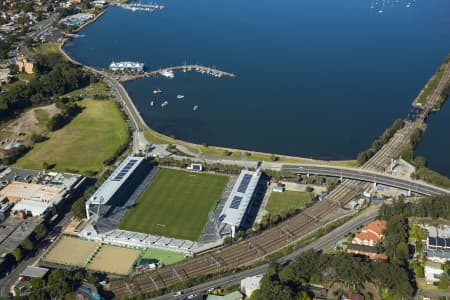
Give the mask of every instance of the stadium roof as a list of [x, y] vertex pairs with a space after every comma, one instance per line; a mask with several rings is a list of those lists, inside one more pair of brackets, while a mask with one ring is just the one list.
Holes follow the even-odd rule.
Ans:
[[108, 202], [140, 164], [144, 159], [144, 157], [128, 156], [115, 170], [108, 178], [96, 191], [88, 200], [88, 204], [105, 204]]
[[255, 172], [246, 170], [242, 170], [226, 202], [219, 220], [224, 223], [239, 227], [241, 223], [249, 205], [255, 189], [257, 185], [261, 175], [260, 171]]

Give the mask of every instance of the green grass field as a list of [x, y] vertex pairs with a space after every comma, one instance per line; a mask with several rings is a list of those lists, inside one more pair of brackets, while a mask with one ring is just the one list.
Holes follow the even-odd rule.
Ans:
[[215, 207], [228, 181], [228, 177], [219, 175], [213, 175], [202, 173], [196, 173], [162, 168], [151, 184], [144, 192], [137, 204], [125, 217], [119, 226], [120, 229], [154, 234], [195, 241], [198, 239], [202, 231], [208, 220], [208, 212]]
[[280, 214], [284, 212], [298, 208], [302, 208], [311, 202], [312, 198], [311, 194], [307, 192], [286, 191], [282, 193], [278, 192], [272, 192], [267, 204], [266, 209], [271, 215], [275, 215]]
[[35, 144], [27, 154], [17, 161], [16, 166], [24, 168], [39, 169], [43, 168], [43, 162], [47, 162], [50, 165], [54, 165], [54, 169], [58, 171], [71, 171], [83, 173], [101, 170], [104, 160], [112, 156], [122, 144], [127, 142], [129, 133], [126, 122], [124, 121], [120, 111], [113, 100], [104, 101], [84, 100], [78, 103], [84, 107], [84, 110], [62, 129], [49, 133], [49, 139], [41, 143]]
[[149, 248], [151, 249], [148, 249], [143, 253], [141, 257], [145, 259], [156, 259], [161, 262], [165, 265], [169, 265], [174, 264], [180, 261], [184, 260], [185, 256], [181, 253]]

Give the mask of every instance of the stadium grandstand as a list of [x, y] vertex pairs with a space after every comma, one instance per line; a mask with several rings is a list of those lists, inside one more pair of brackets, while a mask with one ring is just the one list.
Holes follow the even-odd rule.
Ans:
[[219, 219], [220, 222], [231, 227], [231, 233], [234, 238], [235, 233], [242, 225], [249, 210], [250, 205], [254, 197], [255, 191], [261, 176], [261, 171], [259, 170], [254, 171], [242, 170], [225, 204]]
[[[88, 220], [92, 214], [96, 215], [98, 220], [102, 216], [106, 216], [112, 207], [120, 206], [121, 203], [116, 203], [121, 190], [122, 190], [131, 183], [136, 176], [130, 176], [137, 172], [137, 170], [145, 159], [144, 157], [128, 156], [122, 162], [106, 180], [94, 193], [86, 202], [86, 213]], [[141, 180], [143, 176], [138, 176]]]

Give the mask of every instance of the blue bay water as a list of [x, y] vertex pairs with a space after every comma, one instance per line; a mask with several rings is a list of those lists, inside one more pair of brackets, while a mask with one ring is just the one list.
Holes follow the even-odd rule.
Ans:
[[[215, 78], [194, 72], [175, 72], [175, 79], [149, 78], [128, 82], [125, 86], [147, 123], [156, 130], [191, 142], [326, 159], [352, 159], [360, 150], [367, 148], [397, 117], [406, 117], [411, 102], [450, 50], [450, 2], [446, 0], [416, 0], [409, 9], [405, 7], [406, 1], [386, 1], [386, 6], [371, 9], [372, 0], [293, 0], [279, 1], [257, 0], [240, 1], [198, 0], [171, 1], [157, 2], [167, 7], [161, 12], [134, 12], [112, 7], [97, 21], [80, 32], [87, 37], [75, 39], [64, 48], [76, 60], [95, 67], [107, 68], [111, 61], [132, 60], [144, 62], [148, 70], [187, 63], [211, 66], [237, 74], [236, 78]], [[441, 129], [433, 124], [423, 143], [433, 147], [432, 130], [437, 136]], [[160, 96], [154, 96], [152, 92], [156, 87], [164, 90]], [[160, 103], [166, 99], [169, 103], [167, 107], [161, 108]], [[175, 100], [177, 94], [185, 95], [184, 100]], [[152, 99], [157, 105], [153, 108], [148, 104]], [[199, 105], [197, 112], [192, 110], [193, 105]], [[441, 123], [449, 124], [448, 118]]]

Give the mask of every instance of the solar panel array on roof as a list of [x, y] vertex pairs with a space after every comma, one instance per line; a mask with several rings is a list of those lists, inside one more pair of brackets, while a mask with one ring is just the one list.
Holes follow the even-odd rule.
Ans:
[[122, 180], [122, 179], [129, 171], [137, 161], [136, 159], [131, 159], [124, 167], [124, 168], [120, 170], [120, 172], [111, 180], [115, 181], [119, 181]]
[[242, 197], [240, 196], [234, 196], [232, 201], [230, 205], [230, 208], [237, 209], [239, 209], [240, 204], [242, 200]]
[[239, 186], [237, 190], [237, 192], [244, 193], [246, 192], [247, 188], [252, 177], [253, 176], [249, 174], [245, 174], [241, 181]]

